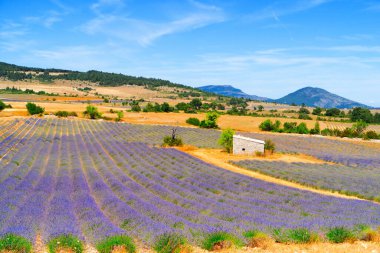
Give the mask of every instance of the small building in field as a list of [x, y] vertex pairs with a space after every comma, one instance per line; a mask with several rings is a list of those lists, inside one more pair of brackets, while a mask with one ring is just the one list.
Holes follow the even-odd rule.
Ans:
[[252, 155], [258, 152], [264, 153], [264, 146], [265, 142], [264, 141], [251, 138], [239, 135], [234, 135], [233, 138], [233, 154], [240, 155], [244, 154], [248, 155]]

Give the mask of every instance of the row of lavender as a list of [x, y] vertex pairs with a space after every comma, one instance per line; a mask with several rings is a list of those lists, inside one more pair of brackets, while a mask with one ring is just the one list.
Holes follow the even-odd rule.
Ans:
[[360, 143], [356, 143], [335, 139], [330, 139], [322, 137], [317, 137], [305, 135], [301, 136], [281, 134], [248, 133], [244, 133], [244, 136], [261, 139], [271, 139], [276, 145], [277, 151], [288, 153], [298, 153], [307, 154], [321, 159], [326, 161], [344, 164], [344, 165], [378, 170], [380, 167], [380, 145], [374, 146], [376, 145], [371, 146]]
[[253, 160], [246, 160], [242, 161], [231, 161], [236, 165], [282, 179], [293, 181], [314, 187], [336, 191], [351, 195], [373, 200], [374, 199], [380, 201], [380, 176], [379, 172], [373, 169], [357, 168], [336, 164], [322, 164], [302, 163], [272, 162]]
[[182, 233], [195, 243], [206, 233], [218, 230], [223, 230], [240, 235], [243, 231], [254, 228], [265, 230], [278, 227], [296, 228], [303, 227], [318, 231], [331, 226], [351, 226], [362, 223], [375, 226], [380, 225], [380, 206], [369, 202], [334, 198], [289, 188], [238, 175], [211, 165], [174, 149], [152, 148], [143, 143], [129, 142], [130, 136], [135, 134], [137, 130], [129, 125], [113, 123], [55, 119], [51, 120], [35, 119], [24, 138], [11, 153], [7, 160], [1, 161], [0, 178], [0, 234], [11, 232], [24, 236], [33, 241], [40, 234], [45, 241], [53, 236], [65, 233], [71, 233], [89, 242], [95, 242], [110, 235], [126, 233], [149, 243], [162, 233], [169, 232]]

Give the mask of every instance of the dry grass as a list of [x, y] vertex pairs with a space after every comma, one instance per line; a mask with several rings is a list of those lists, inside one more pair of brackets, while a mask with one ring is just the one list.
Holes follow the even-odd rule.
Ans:
[[[265, 249], [259, 248], [254, 248], [244, 247], [240, 249], [230, 249], [218, 251], [224, 253], [367, 253], [380, 253], [380, 244], [371, 242], [359, 242], [361, 241], [353, 243], [334, 244], [326, 243], [304, 244], [293, 244], [289, 245], [281, 244], [276, 243], [268, 246], [269, 247]], [[209, 252], [199, 248], [194, 248], [194, 253], [204, 253]]]

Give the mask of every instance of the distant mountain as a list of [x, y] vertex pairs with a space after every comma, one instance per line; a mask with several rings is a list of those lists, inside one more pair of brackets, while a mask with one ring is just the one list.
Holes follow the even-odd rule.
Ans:
[[348, 108], [359, 107], [370, 108], [369, 106], [350, 100], [329, 92], [325, 90], [320, 88], [310, 87], [305, 87], [287, 95], [279, 99], [273, 100], [273, 102], [281, 103], [286, 104], [290, 104], [294, 103], [298, 105], [305, 104], [306, 106], [328, 108], [341, 108], [339, 109]]
[[248, 98], [254, 100], [264, 101], [269, 100], [269, 98], [257, 96], [255, 95], [250, 95], [246, 93], [241, 90], [234, 87], [230, 85], [207, 85], [209, 86], [196, 87], [199, 89], [206, 92], [210, 92], [221, 95], [226, 96], [244, 98]]

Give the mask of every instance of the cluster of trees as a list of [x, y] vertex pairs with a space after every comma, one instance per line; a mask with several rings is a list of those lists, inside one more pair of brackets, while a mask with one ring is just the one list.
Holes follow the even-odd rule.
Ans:
[[349, 115], [352, 122], [363, 121], [367, 123], [380, 123], [380, 113], [378, 113], [372, 114], [370, 110], [366, 108], [357, 107], [350, 111], [349, 110]]
[[0, 89], [0, 93], [7, 94], [34, 94], [39, 95], [54, 96], [58, 96], [58, 94], [56, 93], [48, 93], [44, 91], [39, 91], [37, 92], [31, 89], [24, 89], [26, 90], [19, 89], [15, 87], [7, 87], [4, 89]]
[[366, 131], [368, 125], [369, 124], [361, 120], [359, 120], [350, 127], [346, 127], [344, 130], [336, 129], [331, 129], [327, 128], [321, 131], [321, 135], [327, 136], [331, 136], [353, 138], [362, 138], [367, 140], [372, 139], [380, 139], [380, 134], [377, 134], [377, 132], [370, 130], [371, 131]]
[[248, 106], [247, 99], [243, 98], [231, 98], [227, 103], [227, 105], [231, 106], [231, 110], [230, 108], [227, 112], [227, 114], [234, 115], [247, 115], [248, 112], [247, 107]]
[[186, 113], [195, 113], [198, 111], [218, 110], [224, 110], [225, 108], [226, 107], [222, 104], [215, 101], [213, 101], [210, 103], [205, 103], [200, 100], [202, 99], [197, 98], [193, 98], [189, 103], [181, 102], [176, 105], [175, 108], [180, 111], [184, 111]]
[[317, 121], [313, 129], [308, 129], [307, 125], [303, 122], [299, 124], [296, 122], [286, 122], [282, 125], [283, 124], [279, 121], [272, 122], [271, 120], [267, 119], [260, 124], [259, 127], [262, 131], [268, 131], [282, 133], [288, 133], [309, 134], [320, 134], [320, 126], [318, 122]]
[[208, 112], [206, 115], [206, 119], [201, 121], [197, 118], [192, 117], [186, 120], [186, 123], [193, 125], [198, 126], [202, 128], [218, 128], [217, 121], [218, 117], [219, 119], [219, 114], [216, 112]]
[[259, 128], [263, 131], [268, 131], [282, 133], [284, 133], [313, 134], [311, 135], [320, 134], [326, 136], [331, 136], [352, 138], [375, 139], [379, 139], [380, 135], [373, 131], [366, 131], [369, 124], [361, 120], [360, 120], [353, 124], [352, 127], [348, 127], [343, 130], [335, 129], [330, 129], [328, 128], [321, 130], [318, 122], [316, 122], [314, 128], [308, 129], [307, 125], [303, 122], [299, 124], [296, 122], [286, 122], [283, 124], [279, 121], [272, 122], [271, 120], [267, 119], [260, 124]]
[[380, 113], [374, 113], [373, 115], [369, 109], [360, 107], [353, 108], [351, 111], [350, 109], [346, 115], [345, 111], [344, 111], [337, 108], [323, 109], [319, 107], [315, 107], [317, 108], [314, 108], [312, 114], [315, 115], [320, 116], [341, 117], [341, 118], [348, 117], [352, 122], [356, 122], [360, 120], [361, 120], [367, 123], [380, 123]]

